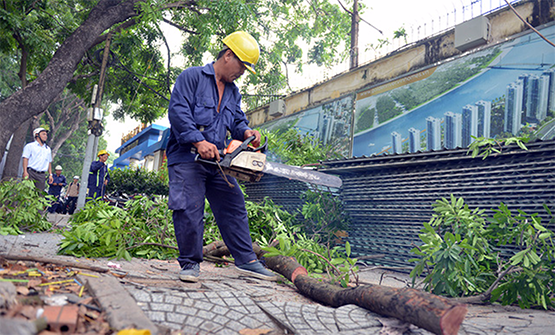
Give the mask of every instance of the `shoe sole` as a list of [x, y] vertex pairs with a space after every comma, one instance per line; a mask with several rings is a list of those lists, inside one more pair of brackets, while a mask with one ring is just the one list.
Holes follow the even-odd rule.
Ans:
[[189, 275], [179, 275], [179, 279], [182, 281], [187, 282], [198, 282], [199, 278], [195, 276]]
[[251, 271], [242, 269], [238, 267], [235, 267], [239, 272], [249, 276], [263, 280], [270, 281], [276, 281], [279, 279], [278, 276], [268, 276]]

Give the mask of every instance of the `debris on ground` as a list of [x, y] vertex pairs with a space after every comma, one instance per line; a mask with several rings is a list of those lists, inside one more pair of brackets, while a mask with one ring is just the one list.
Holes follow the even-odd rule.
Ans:
[[74, 269], [67, 266], [29, 261], [10, 261], [0, 258], [0, 325], [0, 335], [9, 334], [37, 334], [41, 335], [58, 334], [115, 334], [107, 322], [105, 313], [100, 309], [95, 300], [89, 293], [80, 276], [86, 276], [99, 277], [93, 272]]

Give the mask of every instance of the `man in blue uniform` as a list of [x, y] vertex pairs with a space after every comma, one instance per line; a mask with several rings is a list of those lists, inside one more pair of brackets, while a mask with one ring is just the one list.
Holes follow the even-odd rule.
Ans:
[[59, 164], [55, 168], [55, 173], [52, 178], [52, 180], [48, 182], [49, 186], [48, 194], [53, 196], [56, 198], [56, 202], [52, 204], [52, 205], [48, 210], [51, 214], [61, 210], [61, 205], [60, 196], [62, 188], [67, 185], [66, 179], [64, 175], [62, 175], [62, 168]]
[[101, 150], [98, 154], [98, 160], [92, 162], [90, 167], [88, 181], [88, 191], [87, 198], [98, 199], [102, 199], [104, 195], [106, 188], [110, 178], [109, 177], [108, 168], [106, 162], [109, 156], [108, 152], [105, 150]]
[[243, 194], [235, 179], [227, 176], [228, 181], [235, 187], [230, 187], [217, 167], [207, 166], [194, 161], [196, 151], [204, 159], [220, 160], [218, 149], [224, 149], [228, 131], [233, 139], [242, 140], [255, 135], [255, 140], [251, 143], [256, 146], [260, 145], [260, 133], [248, 127], [248, 122], [244, 113], [240, 107], [242, 97], [233, 81], [241, 76], [246, 69], [255, 74], [254, 67], [259, 57], [258, 43], [249, 33], [238, 31], [223, 39], [225, 47], [219, 54], [216, 61], [203, 67], [191, 67], [182, 72], [177, 79], [172, 92], [168, 113], [171, 126], [171, 131], [167, 148], [169, 180], [169, 206], [173, 211], [174, 228], [179, 249], [179, 261], [181, 268], [179, 278], [184, 281], [194, 282], [198, 281], [200, 270], [199, 264], [202, 260], [205, 197], [208, 199], [224, 241], [234, 258], [237, 269], [246, 275], [265, 280], [277, 280], [277, 276], [264, 268], [253, 252]]

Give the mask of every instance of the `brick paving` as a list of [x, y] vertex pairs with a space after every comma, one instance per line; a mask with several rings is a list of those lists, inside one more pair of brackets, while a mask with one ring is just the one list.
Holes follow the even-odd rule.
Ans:
[[131, 294], [145, 313], [153, 322], [174, 330], [180, 330], [187, 334], [236, 334], [245, 329], [279, 329], [285, 333], [306, 334], [379, 334], [382, 328], [382, 323], [377, 320], [380, 316], [357, 306], [349, 305], [336, 308], [292, 302], [257, 301], [255, 296], [249, 296], [246, 292], [225, 290], [184, 291], [166, 288], [146, 288], [126, 287], [127, 291]]

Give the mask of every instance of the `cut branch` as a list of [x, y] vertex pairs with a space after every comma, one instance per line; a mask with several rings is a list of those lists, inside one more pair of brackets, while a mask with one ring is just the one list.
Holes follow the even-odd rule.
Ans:
[[[456, 335], [467, 312], [467, 308], [465, 304], [454, 303], [449, 299], [411, 288], [395, 288], [373, 284], [344, 289], [340, 287], [319, 281], [308, 276], [307, 270], [291, 257], [279, 256], [265, 258], [266, 265], [272, 270], [284, 276], [296, 286], [300, 293], [320, 303], [335, 307], [353, 304], [379, 314], [396, 318], [437, 334], [450, 335]], [[263, 253], [257, 245], [253, 244], [254, 251], [260, 257]], [[228, 250], [226, 246], [212, 249], [220, 253]], [[204, 254], [213, 255], [213, 251]]]
[[411, 288], [395, 288], [377, 285], [367, 285], [344, 289], [336, 286], [321, 282], [308, 276], [307, 270], [293, 259], [285, 256], [266, 257], [266, 263], [269, 268], [281, 274], [293, 282], [299, 291], [304, 295], [318, 302], [335, 307], [352, 304], [362, 307], [379, 314], [400, 319], [437, 334], [456, 335], [467, 312], [467, 307], [463, 304], [456, 304], [445, 298]]
[[47, 263], [58, 264], [58, 265], [84, 269], [92, 271], [101, 273], [105, 273], [109, 271], [109, 269], [107, 269], [95, 266], [91, 266], [84, 264], [79, 263], [60, 260], [56, 259], [36, 257], [34, 256], [9, 255], [8, 255], [2, 255], [3, 258], [11, 260], [25, 261], [29, 261], [41, 263]]

